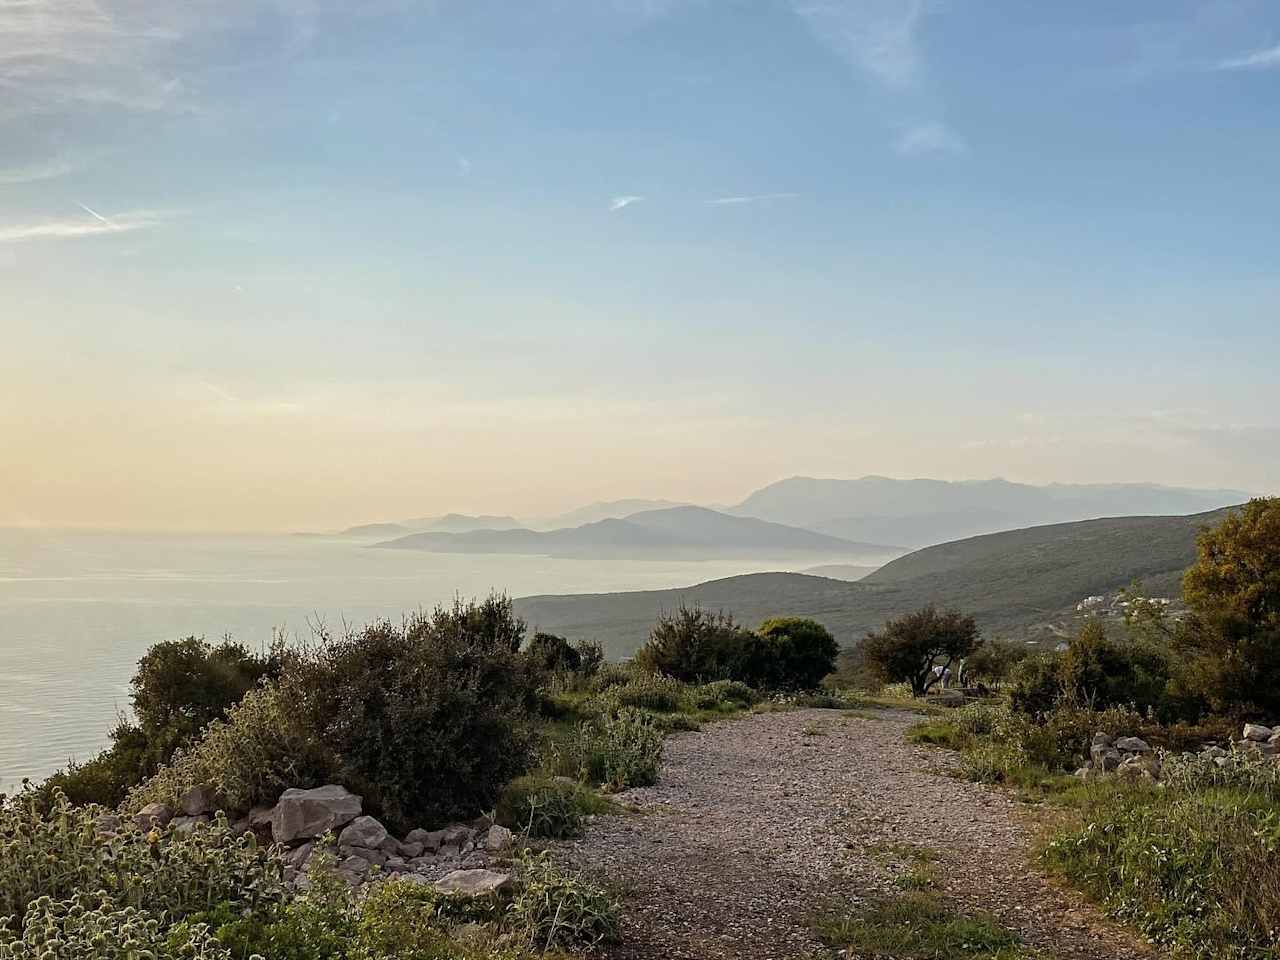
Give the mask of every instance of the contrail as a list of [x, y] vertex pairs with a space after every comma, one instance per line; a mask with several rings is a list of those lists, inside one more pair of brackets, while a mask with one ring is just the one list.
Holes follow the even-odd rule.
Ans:
[[98, 213], [83, 203], [77, 202], [78, 206], [87, 213], [102, 223], [109, 226], [114, 226], [112, 221]]

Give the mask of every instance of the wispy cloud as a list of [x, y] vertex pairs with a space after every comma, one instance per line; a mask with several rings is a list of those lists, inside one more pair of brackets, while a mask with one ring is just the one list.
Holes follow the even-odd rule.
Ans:
[[87, 216], [10, 224], [0, 223], [0, 243], [13, 243], [36, 240], [76, 239], [88, 237], [134, 232], [158, 226], [168, 219], [168, 214], [152, 211], [137, 211], [105, 217], [81, 205]]
[[0, 170], [0, 185], [11, 185], [24, 184], [53, 179], [68, 175], [79, 168], [67, 158], [59, 157], [23, 166], [18, 166]]
[[962, 138], [943, 123], [935, 121], [929, 121], [910, 126], [902, 131], [895, 144], [895, 150], [903, 156], [912, 157], [934, 154], [962, 154], [968, 152], [968, 146]]
[[918, 28], [924, 16], [924, 0], [793, 0], [793, 8], [820, 40], [883, 83], [893, 86], [907, 86], [916, 82], [922, 71], [922, 59], [918, 39]]
[[796, 198], [799, 194], [788, 192], [773, 193], [752, 195], [729, 196], [712, 199], [706, 202], [711, 205], [740, 205]]
[[623, 195], [613, 197], [608, 207], [610, 212], [618, 212], [643, 200], [644, 198], [640, 196], [630, 195]]
[[1280, 68], [1280, 45], [1271, 47], [1240, 56], [1221, 60], [1215, 65], [1215, 69], [1225, 71], [1252, 70], [1264, 70]]

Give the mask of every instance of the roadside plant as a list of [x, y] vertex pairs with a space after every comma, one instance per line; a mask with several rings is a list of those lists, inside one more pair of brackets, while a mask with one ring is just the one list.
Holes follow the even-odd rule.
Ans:
[[570, 876], [560, 870], [548, 851], [524, 854], [519, 860], [520, 884], [507, 910], [512, 927], [524, 937], [529, 948], [543, 953], [559, 948], [591, 948], [617, 939], [620, 927], [620, 908], [618, 902], [603, 890], [580, 878]]
[[600, 784], [611, 790], [619, 790], [634, 786], [646, 786], [656, 783], [663, 749], [663, 731], [651, 716], [637, 709], [623, 707], [615, 713], [603, 713], [596, 718], [580, 724], [573, 738], [560, 752], [558, 768], [585, 782]]

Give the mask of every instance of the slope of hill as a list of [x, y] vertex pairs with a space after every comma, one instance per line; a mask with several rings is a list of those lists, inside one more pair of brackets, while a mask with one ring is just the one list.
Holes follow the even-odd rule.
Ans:
[[407, 534], [412, 529], [397, 523], [386, 522], [382, 523], [369, 523], [350, 527], [340, 532], [338, 536], [355, 538], [382, 539]]
[[504, 553], [562, 555], [621, 551], [645, 554], [696, 556], [732, 553], [828, 555], [886, 560], [903, 552], [890, 547], [855, 543], [815, 532], [751, 518], [734, 517], [697, 506], [639, 512], [624, 519], [607, 519], [570, 528], [547, 531], [519, 530], [479, 530], [462, 533], [417, 533], [374, 545], [380, 547], [464, 553]]
[[919, 546], [1027, 526], [1108, 517], [1138, 515], [1150, 516], [1194, 514], [1245, 501], [1250, 495], [1239, 491], [1182, 489], [1151, 484], [1114, 484], [1033, 486], [1001, 480], [951, 482], [927, 479], [903, 480], [870, 476], [851, 480], [794, 477], [761, 488], [728, 512], [806, 527], [849, 539]]
[[537, 529], [547, 530], [574, 527], [609, 519], [621, 519], [637, 513], [686, 506], [688, 503], [658, 499], [627, 498], [618, 500], [596, 502], [567, 512], [558, 516], [543, 518], [533, 521], [529, 525]]
[[1176, 595], [1181, 572], [1194, 560], [1196, 531], [1219, 520], [1226, 510], [1191, 517], [1123, 518], [1047, 526], [988, 535], [920, 550], [896, 560], [857, 583], [790, 573], [752, 574], [669, 590], [610, 594], [527, 597], [517, 601], [518, 612], [539, 629], [602, 641], [611, 656], [628, 656], [640, 646], [657, 614], [685, 603], [730, 611], [749, 625], [777, 615], [810, 616], [824, 623], [843, 644], [853, 642], [889, 618], [930, 603], [958, 607], [975, 615], [986, 634], [1021, 639], [1051, 639], [1075, 625], [1077, 603], [1087, 596], [1110, 593], [1140, 579], [1151, 595]]

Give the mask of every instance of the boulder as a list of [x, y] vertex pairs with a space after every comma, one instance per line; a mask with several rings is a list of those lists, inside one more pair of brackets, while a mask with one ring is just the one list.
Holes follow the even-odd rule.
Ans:
[[140, 809], [134, 818], [136, 824], [141, 831], [148, 831], [154, 827], [164, 828], [173, 818], [174, 812], [168, 805], [160, 803], [149, 803]]
[[212, 813], [218, 809], [218, 800], [214, 788], [208, 784], [197, 784], [184, 792], [178, 802], [178, 806], [182, 813], [189, 817], [193, 817]]
[[456, 845], [460, 847], [473, 837], [473, 830], [469, 826], [458, 823], [448, 825], [443, 831], [441, 831], [442, 836], [441, 845], [447, 844]]
[[314, 843], [308, 840], [296, 848], [288, 852], [285, 856], [285, 861], [289, 866], [300, 870], [304, 867], [314, 851]]
[[307, 790], [292, 788], [285, 791], [271, 813], [272, 836], [276, 842], [287, 843], [297, 840], [315, 838], [345, 825], [361, 814], [361, 798], [334, 784]]
[[341, 832], [338, 838], [339, 846], [353, 846], [376, 849], [389, 837], [388, 831], [378, 820], [371, 816], [366, 815], [358, 817], [349, 823]]
[[403, 857], [407, 859], [414, 859], [422, 856], [425, 848], [423, 844], [419, 842], [402, 842], [400, 845], [400, 852]]
[[1268, 742], [1276, 732], [1272, 728], [1256, 724], [1248, 723], [1244, 725], [1242, 736], [1244, 740], [1256, 742]]
[[358, 856], [348, 856], [340, 861], [337, 865], [337, 870], [341, 873], [356, 875], [366, 873], [372, 865], [369, 861], [362, 857]]
[[1149, 753], [1152, 749], [1148, 743], [1140, 738], [1136, 737], [1122, 737], [1115, 741], [1113, 745], [1116, 749], [1122, 752], [1133, 753]]
[[1109, 734], [1099, 731], [1094, 734], [1092, 745], [1111, 746], [1113, 742], [1113, 739]]
[[1122, 759], [1121, 754], [1112, 746], [1102, 743], [1096, 743], [1091, 746], [1090, 754], [1093, 768], [1098, 772], [1108, 772], [1118, 768]]
[[1203, 750], [1202, 753], [1207, 756], [1214, 759], [1229, 756], [1228, 751], [1217, 745], [1210, 745]]
[[1232, 760], [1230, 756], [1224, 756], [1214, 757], [1213, 762], [1220, 768], [1226, 768], [1232, 765]]
[[484, 869], [454, 870], [435, 882], [434, 887], [439, 892], [464, 896], [479, 896], [492, 895], [509, 891], [514, 884], [512, 875]]
[[118, 833], [122, 825], [121, 819], [118, 815], [111, 813], [103, 813], [95, 818], [95, 832], [101, 836], [109, 836]]
[[379, 849], [350, 846], [340, 846], [339, 855], [344, 858], [358, 858], [363, 859], [370, 863], [380, 866], [384, 864], [389, 857]]
[[496, 824], [488, 829], [485, 840], [484, 849], [490, 853], [496, 853], [504, 851], [513, 844], [513, 833], [507, 828]]
[[391, 856], [395, 856], [400, 855], [403, 848], [401, 842], [389, 834], [378, 846], [378, 849]]
[[409, 832], [405, 838], [405, 842], [410, 844], [421, 843], [424, 852], [437, 852], [444, 841], [444, 830], [428, 831], [419, 827]]
[[403, 872], [407, 869], [406, 862], [402, 857], [396, 856], [389, 857], [384, 865], [388, 871], [398, 873]]

